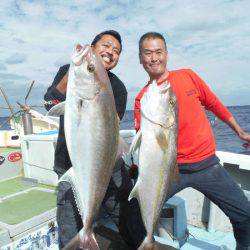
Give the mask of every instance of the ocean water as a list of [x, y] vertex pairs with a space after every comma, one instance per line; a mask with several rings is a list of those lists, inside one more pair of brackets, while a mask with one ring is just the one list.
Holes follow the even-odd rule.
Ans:
[[[242, 147], [243, 141], [241, 141], [235, 133], [229, 126], [222, 122], [214, 116], [212, 112], [207, 112], [208, 118], [212, 126], [214, 132], [217, 148], [218, 150], [244, 154], [250, 154], [250, 149], [245, 149]], [[250, 133], [250, 105], [246, 106], [238, 106], [228, 107], [240, 125], [246, 132]], [[130, 111], [126, 111], [121, 123], [121, 129], [133, 129], [133, 111], [129, 110]], [[0, 129], [10, 129], [9, 123], [8, 123]], [[7, 120], [6, 116], [5, 118], [0, 118], [0, 127], [3, 122]]]

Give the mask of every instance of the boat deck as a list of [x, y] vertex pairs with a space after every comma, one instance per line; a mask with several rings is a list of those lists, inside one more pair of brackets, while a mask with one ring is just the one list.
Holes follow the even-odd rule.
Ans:
[[0, 181], [0, 246], [7, 244], [12, 241], [17, 239], [26, 231], [38, 226], [47, 221], [55, 217], [56, 205], [56, 192], [55, 187], [44, 185], [39, 184], [33, 180], [21, 177], [16, 177], [9, 179]]
[[[171, 239], [169, 235], [164, 238], [155, 236], [155, 240], [157, 241], [157, 249], [162, 250], [174, 249], [189, 250], [235, 250], [236, 245], [233, 233], [229, 232], [223, 232], [219, 231], [213, 232], [209, 232], [205, 229], [204, 229], [189, 225], [188, 228], [190, 234], [188, 238], [186, 243], [181, 247], [177, 241]], [[114, 240], [110, 242], [110, 246], [114, 246], [114, 248], [102, 248], [105, 249], [113, 249], [115, 250], [126, 249], [130, 250], [130, 248], [124, 244], [124, 243], [117, 232], [117, 230], [112, 223], [108, 223], [96, 230], [97, 233], [106, 239]], [[117, 244], [121, 244], [122, 248], [116, 248]]]
[[[57, 228], [55, 223], [56, 205], [56, 189], [54, 186], [42, 185], [31, 179], [21, 177], [9, 178], [9, 174], [22, 174], [22, 161], [12, 162], [7, 161], [9, 154], [17, 152], [18, 149], [5, 148], [0, 148], [0, 155], [5, 156], [6, 160], [0, 167], [0, 248], [5, 250], [9, 249], [2, 247], [14, 240], [18, 242], [21, 238], [25, 237], [26, 242], [39, 234], [43, 236], [54, 230], [55, 234], [50, 241], [56, 243], [50, 245], [49, 249], [58, 249], [57, 244]], [[173, 240], [168, 237], [155, 237], [156, 240], [165, 245], [158, 248], [161, 249], [172, 249], [193, 250], [197, 249], [214, 250], [231, 250], [235, 249], [235, 241], [232, 232], [225, 233], [218, 230], [215, 232], [209, 232], [205, 229], [200, 228], [188, 225], [190, 236], [185, 244], [180, 249], [178, 242]], [[95, 228], [101, 249], [118, 250], [131, 250], [122, 240], [117, 231], [113, 223], [107, 222]], [[244, 166], [249, 166], [249, 160], [246, 165], [236, 162], [240, 167], [234, 167], [232, 171], [244, 171], [244, 173], [238, 182], [248, 191], [249, 187], [248, 181], [250, 172]], [[188, 196], [188, 198], [185, 202], [187, 210], [193, 207], [190, 205], [192, 196]], [[216, 215], [217, 217], [213, 219], [224, 222], [220, 216]], [[46, 229], [40, 233], [42, 227]], [[36, 249], [45, 249], [40, 247], [36, 247]], [[52, 236], [46, 235], [47, 239]], [[21, 247], [16, 249], [25, 249]]]
[[[20, 147], [18, 148], [10, 148], [0, 147], [0, 181], [3, 180], [10, 178], [14, 176], [18, 176], [23, 174], [23, 168], [21, 151]], [[0, 190], [1, 192], [1, 188]]]
[[[21, 177], [17, 177], [4, 181], [0, 181], [0, 239], [4, 239], [3, 243], [8, 245], [11, 239], [18, 239], [22, 232], [34, 228], [40, 224], [55, 218], [56, 191], [55, 187], [38, 184], [37, 182]], [[204, 229], [192, 226], [188, 226], [190, 235], [186, 243], [180, 248], [178, 242], [172, 240], [168, 235], [165, 239], [156, 236], [155, 239], [161, 244], [157, 247], [160, 249], [174, 249], [191, 250], [200, 249], [215, 250], [224, 249], [231, 250], [235, 249], [235, 241], [232, 233], [215, 232], [211, 233]], [[95, 228], [97, 239], [100, 245], [101, 249], [126, 250], [124, 249], [130, 250], [131, 248], [125, 244], [117, 231], [117, 229], [112, 222], [108, 221], [102, 225]], [[48, 249], [57, 249], [57, 245], [53, 247]], [[49, 215], [48, 211], [54, 211]]]

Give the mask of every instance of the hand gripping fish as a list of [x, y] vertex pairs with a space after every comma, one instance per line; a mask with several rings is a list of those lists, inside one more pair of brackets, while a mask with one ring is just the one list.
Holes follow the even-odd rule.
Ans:
[[135, 186], [131, 192], [129, 199], [136, 198], [139, 202], [143, 221], [147, 232], [147, 236], [139, 248], [140, 249], [156, 249], [154, 245], [153, 233], [157, 224], [168, 190], [171, 181], [174, 177], [176, 168], [177, 146], [177, 102], [176, 97], [172, 90], [170, 83], [166, 82], [159, 86], [158, 86], [155, 80], [148, 88], [141, 100], [141, 122], [140, 129], [136, 135], [131, 145], [130, 153], [132, 153], [139, 148], [139, 175]]
[[69, 72], [67, 88], [66, 101], [55, 106], [51, 110], [47, 115], [63, 114], [65, 109], [64, 124], [66, 141], [68, 150], [72, 164], [72, 167], [61, 177], [59, 181], [67, 181], [71, 184], [79, 212], [82, 218], [84, 227], [64, 249], [74, 249], [78, 247], [85, 249], [99, 249], [99, 248], [94, 236], [92, 227], [94, 219], [98, 212], [110, 180], [112, 172], [117, 156], [119, 136], [119, 119], [117, 115], [112, 89], [107, 73], [100, 60], [90, 46], [84, 47], [77, 45], [73, 54]]

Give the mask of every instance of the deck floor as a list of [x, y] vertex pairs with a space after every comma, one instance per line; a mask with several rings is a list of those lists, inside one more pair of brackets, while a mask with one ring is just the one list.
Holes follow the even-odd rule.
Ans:
[[[99, 246], [101, 250], [133, 250], [135, 249], [131, 247], [126, 244], [123, 240], [119, 234], [119, 233], [112, 229], [104, 226], [100, 226], [100, 227], [95, 228], [96, 238], [98, 242]], [[157, 247], [155, 250], [170, 250], [179, 249], [172, 246], [163, 244], [162, 244], [159, 242], [156, 243]]]
[[18, 178], [14, 178], [0, 182], [0, 222], [10, 225], [18, 224], [34, 217], [56, 207], [56, 191], [49, 191], [54, 188], [49, 186], [41, 185], [37, 183], [25, 180], [21, 177], [16, 177]]
[[26, 192], [18, 194], [9, 198], [7, 198], [0, 203], [0, 221], [6, 224], [11, 225], [15, 225], [32, 218], [45, 212], [51, 209], [55, 208], [56, 200], [56, 195], [57, 194], [39, 190], [30, 190]]
[[[55, 187], [40, 185], [34, 182], [31, 182], [20, 177], [4, 181], [0, 181], [0, 221], [10, 225], [17, 224], [44, 212], [56, 206], [56, 192], [47, 192], [41, 191], [41, 187], [54, 191]], [[198, 249], [209, 250], [231, 250], [235, 249], [235, 241], [232, 233], [216, 232], [212, 233], [200, 228], [189, 226], [189, 230], [191, 234], [187, 242], [180, 248], [183, 250], [194, 250]], [[95, 230], [101, 249], [120, 250], [130, 250], [133, 249], [126, 245], [117, 231], [111, 226], [105, 225], [95, 228]], [[158, 242], [166, 245], [158, 244], [157, 249], [178, 249], [178, 243], [171, 240], [155, 237]]]
[[2, 198], [9, 195], [29, 189], [32, 187], [36, 186], [36, 184], [32, 182], [22, 181], [22, 178], [20, 177], [16, 177], [18, 178], [15, 178], [3, 181], [0, 182], [0, 198]]

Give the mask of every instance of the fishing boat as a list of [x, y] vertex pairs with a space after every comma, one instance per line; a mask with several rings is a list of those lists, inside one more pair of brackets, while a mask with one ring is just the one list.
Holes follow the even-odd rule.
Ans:
[[[9, 130], [0, 130], [0, 147], [10, 148], [13, 147], [20, 147], [20, 142], [21, 144], [20, 138], [24, 133], [24, 125], [25, 121], [23, 118], [24, 113], [20, 112], [19, 114], [14, 117], [10, 119], [10, 125], [11, 129]], [[59, 119], [56, 117], [48, 117], [33, 109], [29, 109], [29, 115], [31, 120], [32, 126], [32, 133], [40, 133], [59, 129]]]
[[20, 136], [26, 134], [39, 133], [48, 131], [53, 130], [59, 130], [59, 117], [54, 117], [46, 116], [39, 112], [34, 109], [34, 107], [44, 107], [37, 105], [28, 105], [28, 99], [35, 82], [36, 81], [32, 81], [30, 85], [26, 95], [24, 99], [24, 104], [21, 104], [18, 100], [17, 103], [19, 107], [17, 111], [15, 111], [8, 98], [3, 88], [0, 85], [0, 93], [5, 101], [7, 107], [0, 107], [2, 109], [10, 111], [10, 116], [0, 125], [0, 129], [9, 122], [11, 129], [0, 130], [0, 148], [16, 148], [20, 147]]
[[[33, 81], [25, 98], [25, 105], [18, 103], [21, 109], [15, 112], [6, 95], [1, 87], [0, 91], [5, 100], [11, 115], [0, 126], [1, 129], [5, 124], [10, 123], [10, 129], [0, 130], [0, 249], [58, 249], [57, 238], [57, 229], [55, 221], [56, 207], [56, 183], [53, 185], [45, 184], [37, 178], [29, 178], [29, 173], [25, 172], [24, 166], [26, 162], [31, 163], [30, 155], [33, 147], [29, 149], [28, 143], [26, 148], [20, 144], [25, 143], [25, 135], [32, 134], [35, 136], [39, 133], [44, 133], [49, 131], [58, 130], [59, 119], [47, 117], [36, 111], [30, 106], [28, 106], [26, 102], [34, 82]], [[42, 152], [36, 151], [32, 157], [39, 159], [38, 165], [48, 162], [43, 158], [43, 163], [39, 157]], [[52, 166], [53, 156], [49, 162]], [[47, 151], [43, 151], [45, 156]], [[27, 158], [22, 158], [24, 154]]]
[[[55, 218], [56, 212], [56, 193], [57, 177], [53, 170], [54, 152], [56, 144], [58, 132], [57, 130], [50, 130], [45, 132], [21, 136], [21, 145], [22, 159], [17, 166], [11, 166], [10, 162], [7, 166], [0, 165], [0, 246], [2, 250], [13, 249], [58, 249], [57, 242], [57, 227]], [[202, 194], [191, 188], [187, 188], [179, 193], [168, 201], [164, 206], [162, 214], [157, 228], [155, 234], [155, 239], [162, 244], [171, 246], [175, 249], [235, 249], [235, 242], [232, 231], [231, 225], [228, 219], [217, 206], [210, 201]], [[239, 184], [250, 200], [250, 156], [219, 151], [216, 153], [220, 159], [222, 164]], [[112, 220], [107, 218], [96, 224], [97, 232], [100, 227], [104, 228], [99, 233], [102, 237], [100, 241], [101, 246], [106, 246], [100, 249], [106, 249], [110, 242], [118, 239], [118, 230]], [[135, 134], [135, 130], [121, 130], [119, 134], [130, 144]], [[0, 155], [4, 155], [5, 159], [9, 158], [9, 154], [16, 153], [14, 149], [7, 149], [13, 151], [0, 151]], [[127, 165], [131, 165], [131, 158], [128, 154], [125, 159]], [[121, 241], [118, 241], [121, 245], [119, 249], [130, 249], [125, 247]], [[135, 164], [138, 160], [135, 154], [133, 157]]]
[[[24, 172], [24, 165], [26, 160], [30, 161], [31, 160], [23, 157], [26, 153], [21, 145], [13, 146], [8, 144], [8, 147], [0, 147], [0, 249], [58, 249], [57, 242], [57, 234], [55, 222], [55, 218], [56, 210], [55, 206], [56, 202], [56, 185], [46, 185], [34, 178], [27, 178], [27, 173]], [[20, 135], [20, 141], [22, 141], [24, 135]]]

